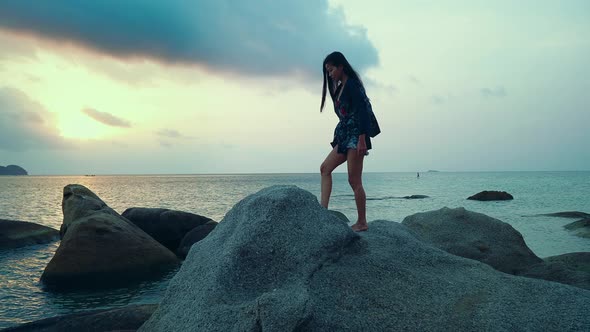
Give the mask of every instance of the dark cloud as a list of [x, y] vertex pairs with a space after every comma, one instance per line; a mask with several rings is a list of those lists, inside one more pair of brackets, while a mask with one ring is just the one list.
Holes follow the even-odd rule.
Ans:
[[109, 113], [105, 112], [98, 111], [90, 108], [86, 108], [81, 111], [87, 115], [91, 118], [99, 122], [109, 126], [117, 127], [130, 128], [131, 124], [129, 121], [119, 118]]
[[211, 0], [194, 1], [178, 0], [97, 0], [93, 1], [63, 0], [44, 1], [26, 0], [3, 0], [0, 4], [0, 28], [33, 34], [48, 39], [69, 42], [118, 57], [146, 57], [172, 63], [198, 64], [220, 71], [260, 75], [278, 75], [295, 74], [318, 77], [323, 57], [333, 50], [341, 50], [356, 68], [361, 71], [378, 63], [377, 51], [369, 40], [365, 29], [348, 25], [341, 10], [328, 8], [328, 0], [301, 0], [281, 1], [269, 0], [247, 1]]
[[507, 94], [504, 87], [503, 86], [499, 86], [493, 89], [488, 88], [484, 88], [480, 89], [481, 95], [486, 98], [498, 98], [505, 97]]
[[58, 130], [55, 128], [53, 114], [44, 109], [42, 105], [32, 100], [20, 90], [5, 87], [0, 89], [0, 150], [17, 151], [22, 151], [34, 149], [59, 149], [71, 147], [71, 144], [58, 134]]

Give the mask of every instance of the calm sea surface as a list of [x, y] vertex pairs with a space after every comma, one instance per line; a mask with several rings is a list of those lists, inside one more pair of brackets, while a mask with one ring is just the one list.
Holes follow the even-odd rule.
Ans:
[[[590, 213], [590, 172], [467, 172], [463, 173], [429, 172], [416, 177], [416, 173], [366, 173], [363, 178], [367, 197], [367, 216], [369, 221], [383, 219], [398, 223], [411, 214], [448, 207], [462, 207], [494, 217], [510, 224], [522, 234], [528, 246], [541, 258], [571, 252], [590, 251], [590, 240], [574, 236], [562, 227], [576, 219], [534, 216], [538, 214], [568, 211], [579, 211]], [[319, 174], [251, 174], [225, 175], [102, 176], [52, 176], [0, 177], [0, 218], [33, 222], [59, 229], [62, 220], [61, 203], [63, 186], [75, 183], [88, 187], [112, 208], [121, 213], [128, 207], [160, 207], [196, 213], [220, 221], [228, 210], [242, 198], [268, 186], [280, 184], [295, 185], [320, 197]], [[135, 286], [99, 292], [53, 293], [44, 290], [38, 279], [60, 243], [0, 251], [0, 328], [49, 317], [92, 309], [113, 308], [130, 304], [158, 302], [174, 272], [159, 281], [146, 282]], [[354, 199], [345, 174], [334, 174], [333, 194], [329, 208], [344, 212], [352, 222], [357, 219]], [[483, 190], [500, 190], [509, 192], [516, 198], [511, 201], [487, 202], [470, 201], [465, 198]], [[428, 195], [426, 199], [402, 199], [407, 195]]]

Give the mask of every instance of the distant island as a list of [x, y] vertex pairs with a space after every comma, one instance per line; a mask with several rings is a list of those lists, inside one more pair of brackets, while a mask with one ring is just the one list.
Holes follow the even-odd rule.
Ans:
[[5, 167], [4, 166], [0, 166], [0, 175], [28, 175], [28, 172], [23, 168], [19, 166], [15, 165], [9, 165]]
[[428, 170], [428, 172], [439, 172], [441, 171], [435, 170]]

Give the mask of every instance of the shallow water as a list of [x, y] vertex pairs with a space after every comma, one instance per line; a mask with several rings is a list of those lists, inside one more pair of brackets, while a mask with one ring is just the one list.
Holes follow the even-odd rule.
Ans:
[[[545, 257], [571, 252], [590, 251], [590, 240], [574, 236], [562, 226], [577, 219], [535, 216], [539, 214], [567, 211], [580, 211], [590, 213], [590, 172], [476, 172], [462, 173], [428, 172], [416, 179], [416, 173], [366, 173], [363, 178], [367, 199], [367, 220], [383, 219], [400, 223], [406, 215], [448, 207], [462, 207], [494, 217], [510, 224], [522, 234], [527, 244], [538, 256]], [[48, 176], [0, 177], [0, 218], [33, 222], [59, 229], [62, 220], [61, 201], [63, 187], [68, 184], [79, 183], [91, 189], [112, 208], [121, 213], [128, 207], [161, 207], [196, 213], [220, 221], [232, 206], [246, 196], [270, 185], [291, 184], [307, 190], [319, 197], [319, 174], [252, 174], [239, 175], [85, 176]], [[39, 277], [58, 246], [58, 242], [52, 244], [0, 251], [0, 328], [57, 315], [93, 309], [120, 307], [130, 304], [159, 302], [174, 271], [159, 281], [151, 281], [107, 291], [58, 293], [45, 291], [39, 281]], [[356, 220], [356, 210], [353, 196], [345, 174], [338, 173], [333, 176], [334, 185], [330, 208], [341, 211], [352, 221]], [[500, 190], [509, 192], [516, 198], [511, 201], [482, 202], [465, 199], [481, 190]], [[424, 199], [405, 199], [401, 197], [418, 194], [430, 196]]]

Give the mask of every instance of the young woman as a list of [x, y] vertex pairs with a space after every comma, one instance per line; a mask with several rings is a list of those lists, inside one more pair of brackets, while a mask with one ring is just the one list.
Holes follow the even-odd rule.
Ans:
[[320, 167], [321, 179], [321, 205], [327, 209], [332, 188], [332, 173], [334, 169], [346, 161], [348, 168], [348, 181], [354, 193], [358, 216], [358, 221], [351, 227], [355, 231], [366, 231], [368, 227], [366, 216], [366, 197], [362, 182], [363, 161], [365, 156], [372, 147], [370, 138], [379, 134], [380, 130], [361, 80], [342, 53], [338, 52], [333, 52], [326, 57], [323, 62], [323, 87], [320, 111], [322, 111], [325, 103], [327, 89], [334, 104], [334, 109], [339, 121], [334, 132], [334, 137], [331, 143], [333, 148]]

